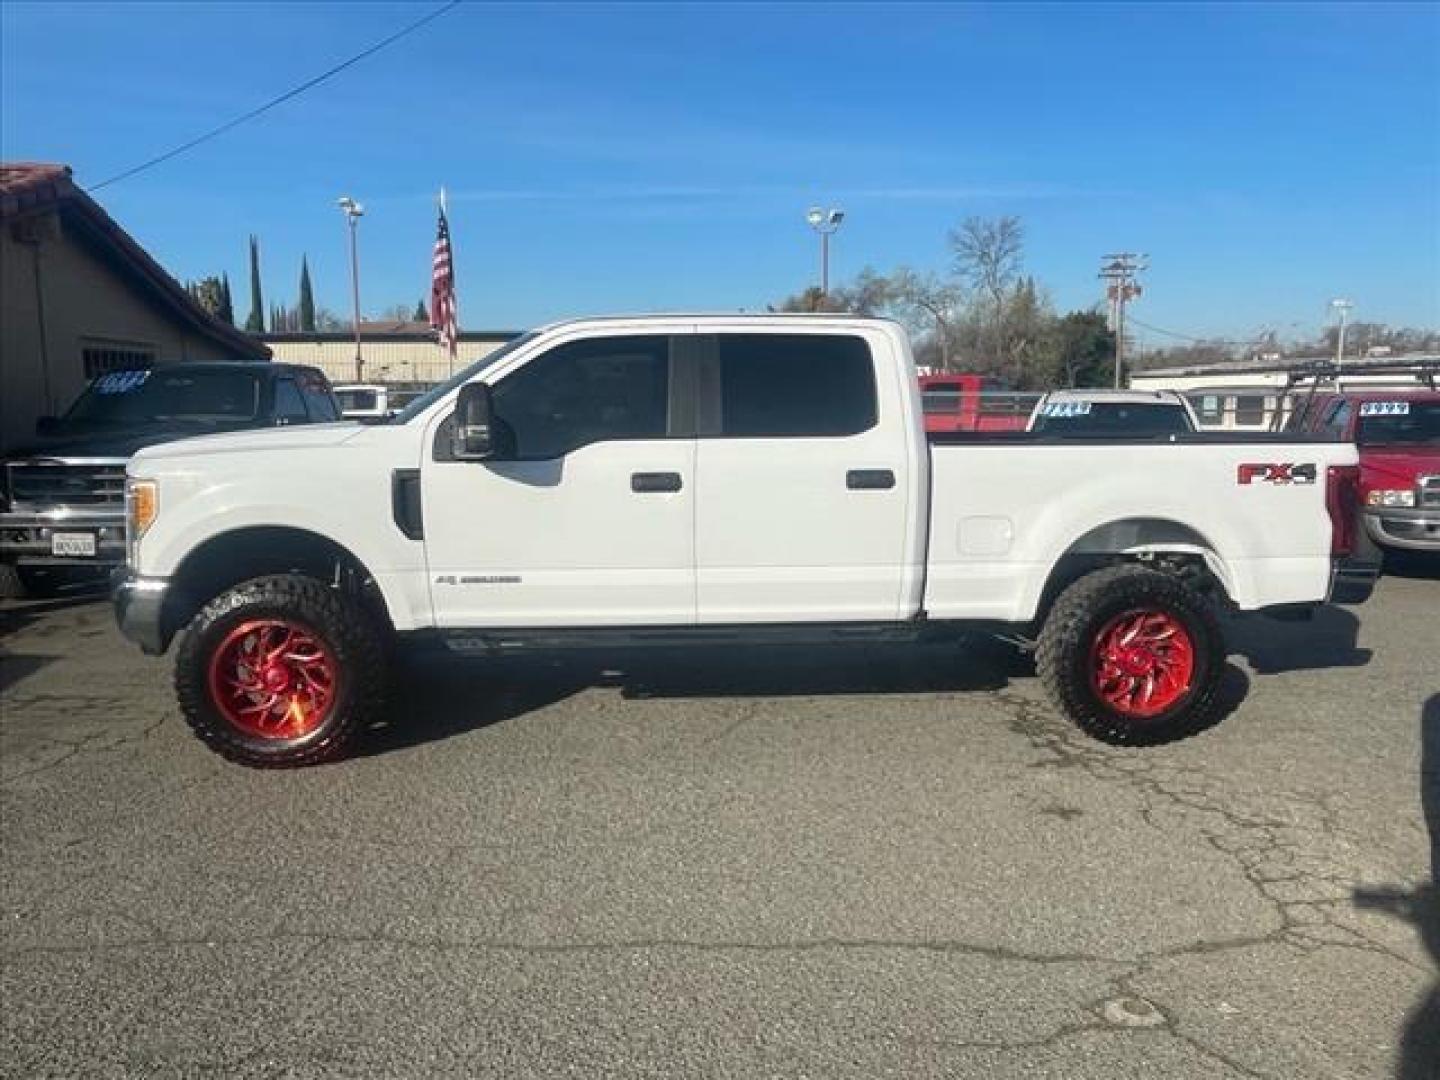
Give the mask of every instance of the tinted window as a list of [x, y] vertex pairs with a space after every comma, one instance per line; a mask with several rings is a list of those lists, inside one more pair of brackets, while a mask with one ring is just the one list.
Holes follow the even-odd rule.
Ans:
[[721, 432], [731, 436], [816, 437], [852, 435], [873, 427], [877, 418], [876, 392], [870, 352], [863, 339], [854, 336], [768, 335], [720, 335], [718, 339], [721, 379]]
[[[1396, 403], [1367, 402], [1369, 414], [1363, 406], [1359, 417], [1356, 441], [1362, 445], [1370, 446], [1394, 444], [1440, 446], [1440, 401], [1421, 401], [1411, 400]], [[1388, 411], [1381, 411], [1385, 405], [1391, 406]]]
[[303, 399], [293, 379], [281, 378], [275, 382], [275, 418], [293, 423], [306, 421], [307, 415]]
[[553, 458], [594, 442], [664, 438], [667, 433], [669, 339], [663, 335], [591, 339], [560, 346], [536, 358], [494, 388], [494, 414], [515, 438], [515, 456], [525, 458]]
[[1327, 433], [1335, 437], [1340, 437], [1345, 434], [1351, 416], [1352, 408], [1350, 401], [1342, 401], [1336, 403], [1327, 417], [1325, 423], [1325, 429]]
[[1032, 430], [1065, 436], [1149, 435], [1182, 433], [1192, 430], [1188, 417], [1182, 406], [1175, 405], [1103, 403], [1090, 403], [1089, 411], [1063, 416], [1039, 416]]
[[319, 422], [331, 421], [339, 419], [339, 412], [328, 382], [317, 372], [305, 372], [299, 378], [300, 389], [311, 420]]

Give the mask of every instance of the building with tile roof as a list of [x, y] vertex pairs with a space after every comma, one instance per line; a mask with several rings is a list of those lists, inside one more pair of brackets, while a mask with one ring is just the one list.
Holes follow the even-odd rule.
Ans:
[[105, 371], [188, 360], [268, 361], [271, 350], [262, 342], [213, 317], [74, 181], [68, 166], [45, 163], [0, 163], [0, 450], [29, 439], [39, 416], [61, 414], [94, 376]]

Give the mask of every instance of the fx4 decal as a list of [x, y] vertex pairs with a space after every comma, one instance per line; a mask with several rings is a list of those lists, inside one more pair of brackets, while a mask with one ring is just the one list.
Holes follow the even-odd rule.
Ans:
[[1317, 480], [1318, 471], [1315, 463], [1243, 463], [1238, 466], [1237, 481], [1239, 485], [1250, 485], [1256, 481], [1282, 485], [1297, 484], [1314, 484]]

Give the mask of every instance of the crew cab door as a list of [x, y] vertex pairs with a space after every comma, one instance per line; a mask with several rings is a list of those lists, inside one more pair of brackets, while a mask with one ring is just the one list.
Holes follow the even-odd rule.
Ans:
[[863, 333], [751, 331], [710, 335], [701, 351], [696, 494], [697, 616], [700, 623], [792, 622], [892, 620], [912, 615], [918, 596], [926, 473], [917, 391], [900, 377], [898, 363], [876, 364], [873, 350], [885, 348], [885, 338]]
[[677, 376], [670, 334], [596, 336], [592, 331], [582, 338], [558, 343], [497, 380], [493, 390], [495, 455], [484, 461], [446, 461], [450, 419], [440, 424], [422, 471], [423, 513], [430, 588], [436, 622], [443, 627], [490, 627], [679, 624], [694, 622], [694, 497], [693, 380]]

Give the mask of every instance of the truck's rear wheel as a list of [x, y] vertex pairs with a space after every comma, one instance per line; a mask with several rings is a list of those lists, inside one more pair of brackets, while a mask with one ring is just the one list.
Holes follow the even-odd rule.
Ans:
[[216, 751], [234, 761], [254, 767], [294, 767], [338, 757], [383, 708], [386, 668], [382, 631], [361, 604], [316, 579], [298, 575], [281, 575], [244, 581], [209, 603], [188, 626], [177, 652], [175, 683], [181, 708], [194, 733]]
[[1128, 564], [1095, 571], [1071, 585], [1057, 600], [1041, 632], [1036, 662], [1042, 681], [1058, 706], [1087, 733], [1111, 744], [1138, 745], [1173, 741], [1215, 723], [1223, 704], [1217, 698], [1225, 657], [1222, 633], [1214, 613], [1204, 597], [1171, 575]]

